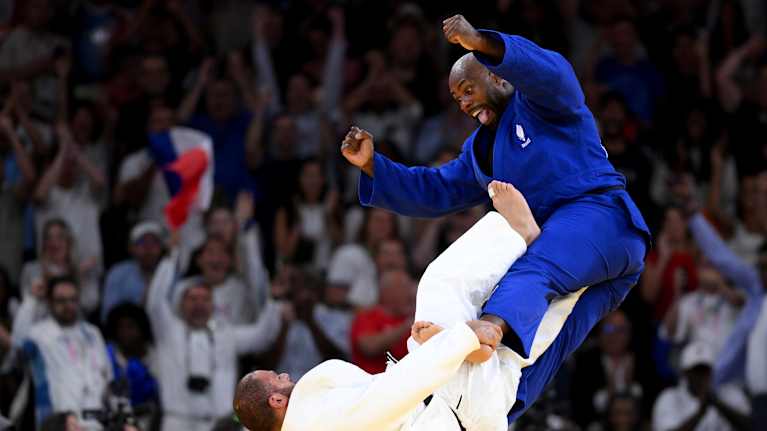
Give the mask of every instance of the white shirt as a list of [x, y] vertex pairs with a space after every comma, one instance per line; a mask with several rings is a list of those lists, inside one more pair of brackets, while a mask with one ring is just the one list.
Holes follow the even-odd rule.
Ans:
[[85, 321], [80, 321], [70, 327], [62, 327], [50, 317], [33, 325], [27, 338], [39, 349], [39, 358], [32, 359], [41, 361], [42, 369], [33, 365], [33, 370], [41, 369], [44, 375], [33, 375], [37, 384], [41, 377], [47, 380], [53, 412], [71, 410], [77, 412], [87, 409], [102, 409], [102, 397], [112, 376], [112, 371], [103, 339], [98, 329]]
[[762, 304], [761, 311], [758, 319], [749, 338], [749, 342], [747, 350], [746, 371], [746, 382], [750, 391], [755, 395], [762, 395], [767, 394], [767, 297]]
[[675, 333], [670, 336], [673, 343], [702, 342], [709, 344], [717, 354], [721, 351], [738, 315], [739, 308], [733, 306], [720, 295], [697, 291], [686, 294], [680, 299], [676, 329]]
[[[192, 329], [172, 311], [168, 296], [175, 274], [179, 251], [175, 250], [159, 264], [151, 284], [147, 301], [147, 309], [157, 342], [156, 363], [162, 405], [165, 411], [163, 430], [209, 429], [217, 418], [228, 414], [231, 410], [237, 375], [237, 357], [248, 352], [259, 353], [270, 347], [278, 332], [281, 320], [278, 304], [268, 302], [256, 323], [249, 325], [226, 325], [211, 321], [207, 329]], [[210, 386], [206, 392], [199, 393], [188, 390], [187, 381], [191, 374], [204, 376], [210, 380]]]
[[[684, 384], [664, 390], [656, 400], [653, 410], [653, 431], [659, 431], [672, 430], [680, 426], [697, 412], [700, 406], [699, 401], [696, 397], [692, 396]], [[731, 385], [724, 385], [716, 392], [716, 396], [724, 403], [735, 410], [746, 415], [750, 413], [750, 405], [744, 393], [736, 387]], [[735, 430], [730, 425], [715, 408], [710, 406], [694, 431], [726, 431]]]

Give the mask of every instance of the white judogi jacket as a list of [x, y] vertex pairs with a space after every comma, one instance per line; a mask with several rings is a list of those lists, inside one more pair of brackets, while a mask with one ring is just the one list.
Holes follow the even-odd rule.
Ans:
[[[479, 347], [475, 336], [470, 337], [464, 322], [478, 318], [483, 304], [511, 265], [527, 250], [525, 242], [498, 213], [490, 212], [434, 261], [425, 272], [419, 284], [415, 320], [431, 321], [447, 329], [421, 346], [411, 339], [409, 343], [410, 352], [401, 362], [389, 366], [385, 373], [371, 376], [355, 366], [341, 361], [328, 361], [315, 368], [298, 381], [291, 395], [282, 431], [367, 430], [450, 431], [459, 429], [453, 411], [467, 431], [506, 431], [508, 427], [506, 416], [514, 403], [522, 368], [531, 365], [555, 339], [584, 289], [553, 301], [539, 326], [529, 358], [524, 359], [501, 344], [488, 362], [477, 365], [462, 362], [466, 355]], [[425, 408], [421, 400], [434, 393], [432, 401]]]

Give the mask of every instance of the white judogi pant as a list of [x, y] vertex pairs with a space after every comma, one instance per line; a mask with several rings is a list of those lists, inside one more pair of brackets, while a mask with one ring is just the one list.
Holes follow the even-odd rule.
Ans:
[[[486, 215], [429, 265], [418, 286], [415, 321], [429, 321], [444, 327], [479, 318], [484, 304], [513, 263], [527, 251], [525, 241], [498, 212], [491, 212]], [[537, 331], [530, 357], [525, 359], [501, 344], [490, 360], [479, 365], [464, 363], [449, 382], [437, 390], [433, 400], [426, 409], [424, 419], [413, 423], [412, 430], [436, 430], [430, 410], [445, 410], [445, 405], [454, 411], [467, 431], [483, 431], [508, 430], [507, 415], [515, 401], [522, 368], [531, 365], [556, 338], [584, 288], [575, 293], [553, 300]], [[411, 352], [419, 346], [411, 338], [408, 343]]]
[[[464, 363], [465, 356], [479, 348], [478, 338], [464, 322], [478, 318], [482, 305], [506, 271], [527, 250], [524, 241], [498, 213], [490, 212], [430, 265], [420, 282], [417, 300], [416, 320], [430, 321], [447, 328], [420, 346], [411, 340], [411, 352], [399, 362], [390, 364], [384, 373], [371, 375], [352, 364], [337, 360], [326, 361], [310, 371], [295, 384], [281, 431], [459, 431], [453, 411], [468, 431], [507, 431], [506, 415], [514, 402], [522, 368], [532, 363], [551, 343], [559, 332], [582, 290], [552, 303], [538, 330], [530, 358], [526, 360], [502, 345], [488, 362], [478, 365]], [[422, 401], [431, 393], [435, 396], [426, 408]]]

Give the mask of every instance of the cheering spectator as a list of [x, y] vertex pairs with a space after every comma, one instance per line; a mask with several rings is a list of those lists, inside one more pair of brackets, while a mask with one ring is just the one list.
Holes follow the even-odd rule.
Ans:
[[320, 302], [324, 289], [314, 277], [285, 265], [273, 284], [272, 290], [274, 296], [290, 300], [291, 312], [284, 318], [280, 332], [269, 354], [271, 364], [265, 366], [298, 378], [324, 360], [344, 358], [348, 352], [350, 316], [343, 313], [337, 313]]
[[395, 270], [380, 275], [380, 292], [378, 302], [376, 306], [367, 310], [360, 311], [355, 317], [351, 327], [352, 362], [369, 373], [379, 373], [385, 371], [387, 359], [386, 353], [390, 352], [395, 359], [401, 359], [407, 352], [407, 341], [413, 321], [415, 306], [416, 283], [407, 272], [400, 270]]
[[127, 302], [140, 305], [144, 302], [147, 287], [162, 256], [164, 249], [164, 233], [162, 228], [158, 223], [151, 221], [145, 221], [134, 226], [130, 233], [130, 248], [131, 259], [113, 266], [107, 274], [103, 290], [103, 298], [101, 306], [101, 318], [104, 323], [107, 316], [114, 307], [121, 303]]
[[[22, 349], [32, 375], [36, 391], [35, 406], [37, 423], [41, 423], [51, 413], [69, 410], [81, 418], [85, 410], [103, 410], [102, 398], [112, 377], [112, 372], [104, 341], [99, 330], [82, 319], [77, 281], [69, 277], [55, 277], [48, 280], [43, 292], [25, 298], [14, 323], [13, 339]], [[46, 300], [51, 316], [35, 323], [34, 311], [37, 303]]]
[[108, 341], [107, 350], [116, 386], [124, 390], [124, 394], [130, 398], [131, 406], [136, 410], [150, 411], [158, 406], [159, 398], [158, 384], [149, 367], [154, 341], [149, 320], [143, 308], [135, 304], [123, 303], [112, 309], [106, 319], [105, 332]]
[[176, 274], [178, 251], [174, 250], [161, 263], [156, 272], [149, 291], [147, 310], [157, 342], [157, 375], [160, 386], [160, 397], [164, 412], [162, 429], [166, 431], [199, 430], [210, 430], [216, 418], [231, 412], [238, 356], [245, 353], [259, 353], [270, 347], [279, 330], [280, 306], [273, 302], [268, 303], [256, 322], [248, 325], [234, 325], [218, 322], [214, 317], [214, 289], [199, 278], [196, 283], [189, 283], [182, 292], [177, 316], [167, 298]]
[[653, 429], [659, 431], [686, 429], [700, 431], [708, 429], [726, 431], [748, 428], [750, 409], [748, 400], [743, 392], [736, 387], [726, 385], [714, 390], [712, 386], [712, 369], [715, 358], [713, 350], [706, 343], [692, 343], [684, 348], [680, 361], [680, 366], [683, 376], [679, 384], [662, 392], [655, 404], [653, 412]]

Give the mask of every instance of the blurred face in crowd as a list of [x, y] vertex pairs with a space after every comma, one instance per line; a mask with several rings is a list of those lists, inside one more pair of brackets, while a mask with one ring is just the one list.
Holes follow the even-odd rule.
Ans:
[[167, 62], [163, 57], [157, 56], [150, 56], [144, 58], [141, 63], [140, 85], [146, 94], [152, 96], [160, 96], [164, 94], [170, 82], [170, 75]]
[[379, 279], [379, 304], [391, 313], [396, 316], [404, 317], [413, 315], [415, 311], [416, 287], [416, 283], [407, 272], [400, 270], [384, 272]]
[[301, 191], [304, 200], [310, 203], [315, 203], [320, 200], [325, 183], [324, 177], [320, 163], [314, 161], [304, 163], [301, 170], [299, 180], [299, 184]]
[[121, 351], [127, 355], [132, 356], [140, 356], [143, 352], [143, 346], [145, 342], [143, 335], [138, 323], [133, 319], [126, 316], [119, 319], [116, 326], [116, 341], [119, 346]]
[[222, 122], [228, 120], [235, 114], [236, 104], [236, 92], [232, 81], [220, 79], [215, 81], [208, 85], [206, 92], [206, 102], [207, 112], [210, 117], [216, 121]]
[[665, 213], [663, 225], [663, 232], [667, 237], [670, 244], [678, 244], [683, 242], [686, 240], [687, 228], [684, 218], [680, 210], [675, 208], [668, 208]]
[[137, 262], [141, 270], [145, 272], [150, 272], [154, 270], [162, 257], [163, 251], [163, 244], [161, 239], [153, 233], [147, 233], [142, 236], [130, 246], [130, 253]]
[[[613, 138], [619, 138], [622, 136], [626, 118], [626, 110], [622, 103], [612, 98], [605, 103], [600, 113], [599, 122], [603, 137], [608, 139]], [[604, 143], [609, 146], [609, 142]], [[611, 148], [607, 148], [609, 152]]]
[[635, 429], [639, 421], [639, 414], [636, 401], [629, 397], [622, 396], [615, 399], [609, 404], [608, 412], [607, 412], [610, 429], [616, 431], [630, 431]]
[[405, 247], [402, 241], [395, 239], [390, 239], [384, 241], [379, 244], [375, 259], [376, 266], [379, 272], [382, 273], [391, 270], [407, 270], [407, 261]]
[[78, 320], [79, 312], [79, 292], [77, 286], [68, 282], [63, 282], [52, 286], [52, 290], [50, 298], [50, 311], [53, 318], [62, 326], [71, 326]]
[[295, 152], [297, 136], [295, 122], [291, 116], [285, 115], [281, 115], [275, 119], [273, 123], [272, 140], [272, 148], [277, 159], [283, 160], [287, 160], [295, 158]]
[[630, 337], [630, 333], [631, 329], [628, 320], [623, 312], [618, 310], [611, 313], [604, 319], [601, 326], [599, 339], [601, 351], [608, 356], [619, 356], [628, 352]]
[[396, 230], [396, 220], [394, 214], [381, 209], [370, 209], [368, 213], [368, 218], [366, 226], [365, 237], [368, 245], [372, 245], [377, 244], [386, 239], [394, 237]]
[[84, 430], [80, 426], [79, 422], [77, 418], [74, 414], [71, 414], [66, 417], [65, 431], [80, 431]]
[[210, 287], [203, 285], [196, 285], [188, 288], [184, 293], [181, 304], [181, 315], [189, 326], [193, 328], [201, 328], [205, 327], [212, 316], [213, 312], [213, 295]]
[[614, 52], [619, 60], [630, 61], [635, 55], [637, 47], [637, 36], [634, 24], [629, 21], [619, 21], [612, 26], [609, 33], [610, 41]]
[[492, 128], [496, 127], [499, 119], [504, 111], [513, 88], [510, 84], [491, 72], [475, 59], [474, 54], [470, 53], [465, 55], [455, 62], [450, 72], [449, 81], [450, 92], [462, 111], [471, 117], [477, 119], [481, 124]]
[[724, 280], [718, 271], [709, 265], [701, 265], [698, 270], [699, 286], [702, 292], [712, 294], [718, 294], [724, 286]]
[[310, 110], [313, 98], [311, 85], [307, 77], [302, 74], [295, 74], [290, 78], [287, 86], [286, 97], [287, 104], [289, 112], [300, 113]]
[[232, 257], [227, 243], [221, 239], [216, 237], [211, 237], [205, 242], [196, 262], [201, 269], [204, 280], [211, 285], [216, 285], [222, 283], [227, 277], [231, 269], [232, 263]]
[[215, 208], [209, 215], [206, 226], [206, 230], [207, 234], [219, 237], [229, 244], [232, 244], [237, 233], [237, 223], [230, 209], [225, 207]]
[[677, 71], [678, 72], [684, 75], [688, 75], [697, 73], [699, 60], [696, 47], [696, 42], [691, 34], [680, 34], [674, 39], [673, 57]]
[[696, 109], [692, 111], [688, 114], [687, 121], [687, 134], [689, 138], [695, 141], [699, 141], [705, 138], [706, 130], [706, 122], [707, 120], [704, 112]]
[[36, 30], [40, 30], [46, 27], [51, 17], [52, 12], [50, 7], [49, 0], [26, 0], [25, 2], [17, 3], [19, 5], [26, 3], [26, 9], [24, 10], [25, 24], [29, 27]]
[[684, 371], [686, 381], [688, 390], [693, 396], [699, 396], [697, 395], [708, 391], [711, 385], [711, 378], [712, 370], [710, 366], [701, 364]]
[[168, 130], [174, 126], [175, 122], [175, 112], [170, 107], [163, 105], [158, 105], [151, 108], [148, 124], [148, 133], [159, 133]]
[[43, 234], [43, 253], [45, 259], [59, 265], [63, 265], [67, 264], [70, 257], [71, 243], [71, 235], [68, 228], [59, 223], [50, 223], [46, 228]]
[[81, 144], [88, 144], [91, 140], [94, 134], [95, 122], [94, 113], [89, 107], [80, 107], [75, 113], [71, 122], [71, 129], [75, 141]]
[[389, 54], [394, 65], [402, 67], [410, 66], [414, 66], [420, 57], [423, 49], [421, 34], [415, 23], [403, 23], [396, 28], [392, 36], [389, 47]]

